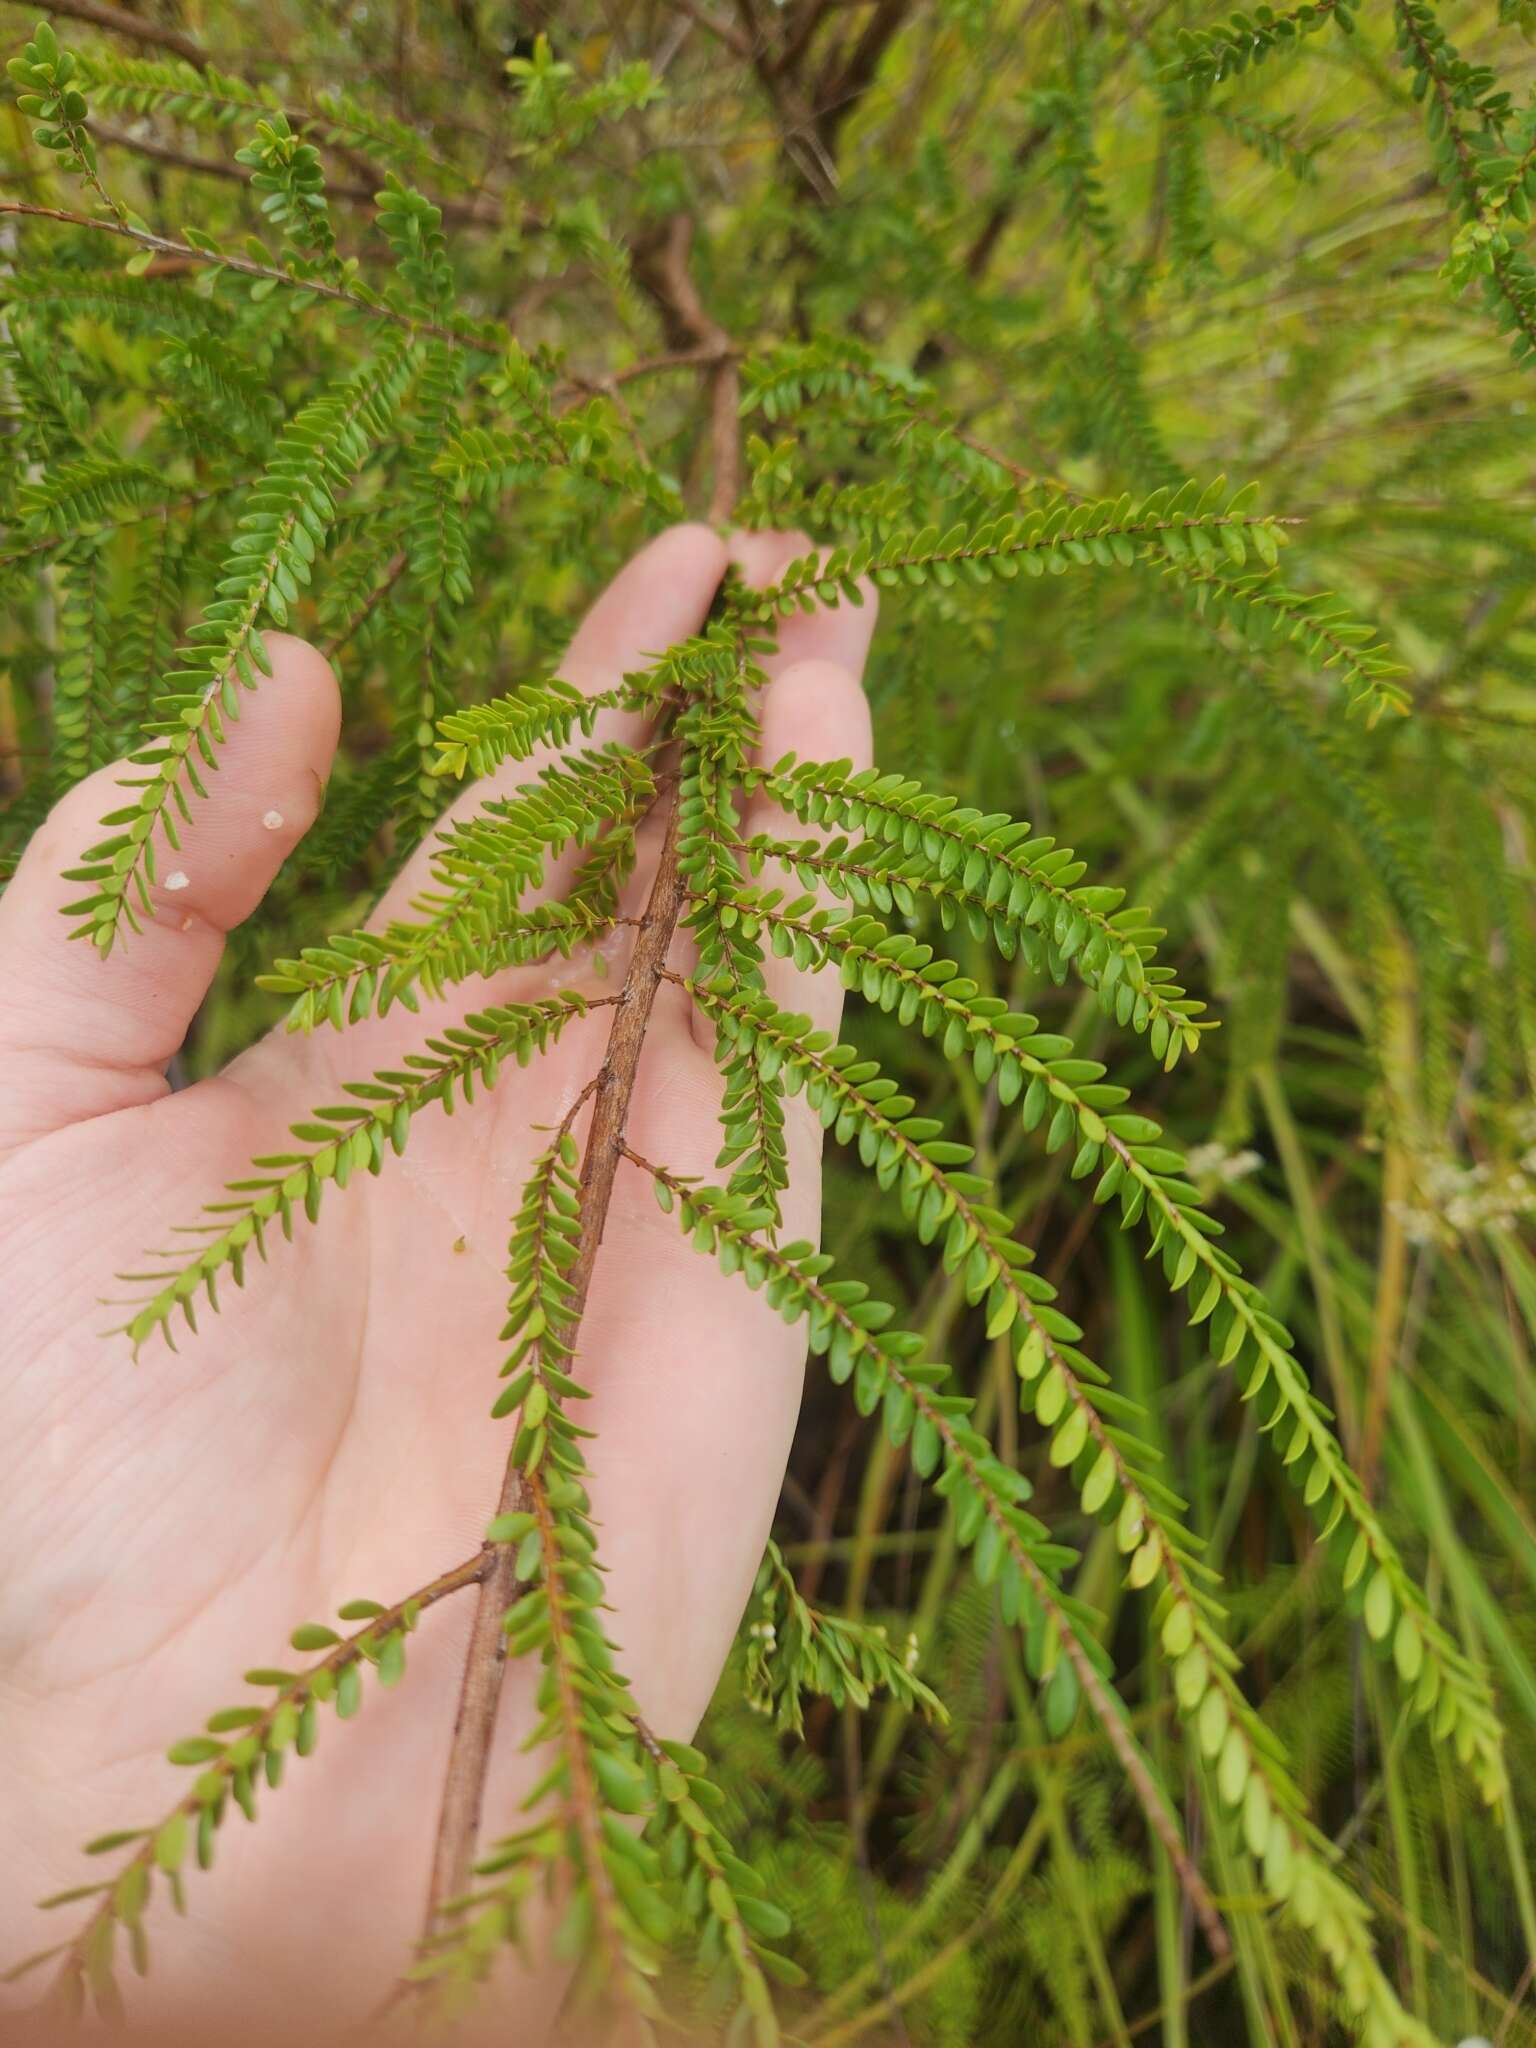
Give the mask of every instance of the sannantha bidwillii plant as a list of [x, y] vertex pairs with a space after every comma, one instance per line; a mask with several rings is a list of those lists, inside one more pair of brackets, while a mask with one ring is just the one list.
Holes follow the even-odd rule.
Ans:
[[[56, 711], [61, 774], [75, 780], [136, 734], [121, 803], [77, 863], [76, 932], [104, 955], [133, 944], [245, 699], [270, 670], [262, 630], [285, 623], [344, 539], [331, 620], [343, 648], [396, 587], [405, 648], [393, 674], [396, 744], [353, 794], [353, 830], [388, 811], [402, 849], [433, 831], [444, 785], [562, 745], [559, 762], [436, 836], [433, 887], [408, 918], [332, 932], [260, 976], [300, 1032], [336, 1031], [524, 961], [562, 959], [613, 934], [641, 822], [660, 828], [662, 853], [619, 987], [479, 1008], [395, 1068], [361, 1075], [210, 1202], [196, 1248], [145, 1276], [123, 1328], [136, 1349], [218, 1307], [220, 1286], [264, 1285], [268, 1254], [407, 1150], [416, 1121], [464, 1106], [596, 1006], [611, 1015], [604, 1056], [552, 1127], [509, 1224], [507, 1325], [492, 1424], [507, 1434], [506, 1480], [477, 1555], [415, 1588], [294, 1629], [299, 1668], [251, 1672], [252, 1694], [169, 1751], [192, 1777], [157, 1820], [90, 1845], [120, 1861], [81, 1893], [80, 1925], [41, 1959], [63, 1997], [115, 2008], [121, 1951], [144, 1963], [151, 1911], [212, 1862], [219, 1827], [314, 1747], [319, 1719], [406, 1675], [408, 1637], [439, 1600], [475, 1588], [474, 1658], [537, 1660], [548, 1771], [514, 1833], [458, 1848], [464, 1881], [438, 1894], [394, 2011], [459, 2013], [551, 1875], [588, 1932], [577, 1985], [628, 2039], [665, 2025], [668, 1969], [691, 1957], [730, 2041], [777, 2042], [786, 1919], [720, 1827], [703, 1754], [653, 1735], [608, 1634], [580, 1423], [584, 1310], [617, 1175], [643, 1175], [700, 1255], [765, 1295], [934, 1493], [1022, 1649], [1053, 1736], [1084, 1714], [1101, 1730], [1214, 1955], [1227, 1952], [1224, 1915], [1117, 1690], [1095, 1611], [1071, 1590], [1076, 1554], [1030, 1506], [1030, 1487], [919, 1333], [825, 1252], [782, 1234], [785, 1098], [802, 1095], [1012, 1355], [1019, 1410], [1086, 1517], [1102, 1522], [1152, 1615], [1187, 1748], [1208, 1766], [1220, 1823], [1254, 1860], [1268, 1902], [1322, 1954], [1361, 2039], [1378, 2048], [1430, 2043], [1381, 1961], [1371, 1912], [1309, 1812], [1279, 1739], [1250, 1702], [1219, 1585], [1134, 1403], [1088, 1352], [978, 1159], [881, 1063], [770, 1000], [762, 968], [772, 955], [832, 976], [974, 1080], [1143, 1247], [1256, 1413], [1411, 1714], [1425, 1721], [1490, 1808], [1507, 1792], [1501, 1730], [1484, 1672], [1427, 1602], [1311, 1389], [1290, 1332], [1229, 1254], [1181, 1155], [1108, 1070], [922, 937], [956, 931], [1046, 984], [1076, 983], [1165, 1069], [1198, 1054], [1210, 1020], [1159, 955], [1158, 925], [1047, 833], [887, 770], [760, 754], [755, 708], [781, 618], [907, 588], [950, 604], [970, 586], [1076, 572], [1145, 578], [1267, 679], [1273, 649], [1300, 648], [1370, 720], [1408, 708], [1401, 667], [1343, 601], [1288, 588], [1277, 566], [1291, 526], [1247, 488], [1169, 475], [1129, 383], [1117, 388], [1134, 489], [1092, 498], [1022, 469], [965, 434], [921, 382], [850, 338], [737, 344], [705, 311], [689, 267], [690, 224], [678, 213], [622, 279], [660, 307], [670, 356], [712, 392], [713, 515], [770, 519], [787, 456], [756, 440], [744, 484], [737, 419], [778, 420], [829, 397], [869, 440], [950, 478], [945, 519], [921, 521], [900, 482], [823, 491], [820, 545], [762, 590], [728, 577], [706, 627], [594, 699], [549, 670], [481, 703], [459, 703], [451, 672], [481, 521], [504, 489], [558, 470], [584, 516], [636, 502], [661, 519], [683, 509], [677, 482], [632, 433], [617, 377], [582, 379], [458, 304], [439, 205], [413, 187], [412, 140], [335, 102], [316, 119], [393, 166], [372, 218], [394, 261], [381, 284], [338, 250], [317, 150], [282, 109], [203, 65], [72, 57], [43, 26], [11, 69], [40, 141], [87, 189], [63, 286], [150, 321], [147, 272], [192, 279], [167, 339], [190, 389], [234, 395], [224, 482], [238, 514], [181, 651], [156, 642], [154, 703], [103, 703], [96, 690], [106, 544], [87, 537], [64, 556]], [[246, 137], [238, 155], [271, 229], [261, 248], [151, 230], [102, 181], [89, 119], [94, 91], [110, 106], [177, 102]], [[772, 1551], [748, 1654], [752, 1696], [786, 1730], [800, 1727], [803, 1691], [864, 1705], [877, 1690], [936, 1717], [943, 1706], [878, 1627], [814, 1613]], [[105, 517], [159, 521], [163, 551], [192, 548], [158, 471], [87, 441], [20, 321], [8, 342], [48, 460], [23, 488], [28, 548]], [[715, 1033], [723, 1103], [716, 1186], [631, 1150], [626, 1115], [657, 991], [674, 982]], [[1435, 132], [1467, 212], [1452, 261], [1490, 276], [1523, 356], [1527, 277], [1501, 239], [1530, 157], [1493, 175], [1459, 151], [1454, 109], [1488, 109], [1419, 0], [1402, 0], [1406, 59], [1448, 109]], [[350, 359], [284, 422], [260, 383], [249, 308], [335, 315]], [[1083, 237], [1107, 236], [1089, 147], [1068, 92], [1034, 107]], [[1282, 36], [1270, 17], [1183, 39], [1164, 89], [1195, 95]], [[566, 106], [591, 123], [647, 101], [650, 81], [623, 73]], [[584, 745], [602, 708], [644, 715], [646, 743]], [[804, 834], [744, 833], [752, 798], [768, 797]], [[582, 854], [564, 898], [530, 904], [556, 854]], [[1301, 8], [1285, 38], [1351, 25], [1343, 8]], [[550, 83], [544, 45], [524, 62], [529, 100]], [[130, 249], [127, 274], [85, 253], [111, 237]], [[1101, 343], [1113, 355], [1121, 313], [1106, 286]], [[584, 260], [619, 263], [591, 223]], [[357, 483], [387, 478], [394, 520]]]

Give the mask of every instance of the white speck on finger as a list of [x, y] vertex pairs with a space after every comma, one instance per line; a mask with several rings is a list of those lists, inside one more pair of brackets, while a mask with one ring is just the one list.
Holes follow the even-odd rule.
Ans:
[[270, 831], [280, 830], [285, 821], [282, 813], [275, 809], [269, 809], [263, 816], [261, 821], [264, 828]]
[[183, 890], [190, 886], [190, 878], [184, 871], [175, 870], [165, 876], [163, 886], [166, 891], [170, 892]]

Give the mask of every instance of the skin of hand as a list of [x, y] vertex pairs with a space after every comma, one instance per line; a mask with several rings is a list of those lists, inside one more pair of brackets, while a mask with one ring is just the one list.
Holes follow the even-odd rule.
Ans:
[[[613, 1012], [597, 1009], [525, 1070], [509, 1064], [468, 1110], [419, 1112], [406, 1156], [328, 1196], [317, 1225], [300, 1225], [171, 1351], [157, 1342], [135, 1364], [104, 1301], [257, 1154], [281, 1148], [287, 1125], [475, 1008], [570, 987], [615, 994], [633, 932], [615, 932], [602, 977], [588, 956], [512, 970], [340, 1033], [270, 1034], [215, 1078], [174, 1093], [164, 1076], [216, 971], [226, 933], [248, 916], [317, 814], [339, 732], [338, 691], [328, 664], [302, 641], [271, 635], [275, 674], [248, 696], [177, 854], [160, 858], [154, 922], [102, 961], [59, 912], [79, 888], [61, 878], [121, 799], [110, 767], [70, 791], [34, 838], [0, 908], [0, 1756], [0, 1917], [6, 1962], [64, 1936], [89, 1906], [36, 1914], [37, 1897], [106, 1873], [78, 1853], [97, 1832], [157, 1822], [189, 1785], [163, 1752], [220, 1707], [249, 1700], [243, 1669], [292, 1662], [288, 1630], [360, 1595], [390, 1602], [474, 1553], [493, 1507], [513, 1425], [487, 1419], [498, 1384], [508, 1225], [533, 1155], [600, 1062]], [[771, 1524], [801, 1395], [805, 1337], [690, 1247], [636, 1168], [621, 1165], [578, 1352], [613, 1633], [642, 1711], [662, 1735], [691, 1735], [715, 1685]], [[278, 2044], [325, 2041], [378, 2005], [418, 1934], [474, 1592], [423, 1616], [399, 1687], [365, 1683], [362, 1715], [344, 1726], [323, 1710], [317, 1753], [260, 1796], [256, 1826], [230, 1812], [209, 1874], [188, 1868], [185, 1921], [160, 1896], [146, 1918], [152, 1970], [130, 1993], [135, 2039]], [[700, 627], [732, 550], [706, 527], [667, 531], [623, 569], [580, 626], [560, 673], [593, 692]], [[760, 707], [764, 756], [869, 759], [869, 719], [859, 680], [874, 620], [873, 601], [786, 622]], [[627, 1132], [639, 1152], [682, 1173], [714, 1178], [719, 1081], [708, 1032], [674, 984], [660, 985]], [[514, 1829], [538, 1760], [522, 1753], [536, 1672], [508, 1671], [481, 1841]], [[491, 1993], [486, 2039], [536, 2044], [559, 2000], [558, 1972], [508, 1970]], [[801, 1098], [786, 1103], [792, 1176], [785, 1235], [815, 1238], [819, 1225], [820, 1127]], [[842, 1002], [836, 978], [768, 964], [773, 999], [835, 1027]], [[733, 556], [758, 585], [811, 544], [801, 535], [738, 536]], [[374, 921], [404, 915], [429, 878], [430, 842], [388, 890]], [[459, 796], [457, 813], [529, 781], [549, 752]], [[625, 912], [642, 908], [660, 840], [649, 825]], [[642, 736], [637, 720], [604, 713], [590, 744]], [[755, 799], [743, 829], [772, 830], [776, 818]]]

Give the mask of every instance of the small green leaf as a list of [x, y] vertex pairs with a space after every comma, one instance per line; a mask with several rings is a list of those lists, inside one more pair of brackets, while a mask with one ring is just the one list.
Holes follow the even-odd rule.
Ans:
[[291, 1647], [302, 1652], [317, 1651], [336, 1646], [342, 1640], [336, 1632], [323, 1624], [305, 1623], [295, 1628], [290, 1637]]
[[1391, 1625], [1394, 1609], [1394, 1595], [1389, 1575], [1384, 1568], [1378, 1568], [1368, 1587], [1364, 1603], [1364, 1618], [1368, 1632], [1373, 1639], [1380, 1641], [1385, 1637]]
[[179, 1810], [165, 1821], [156, 1834], [154, 1845], [154, 1859], [160, 1870], [170, 1873], [179, 1869], [186, 1853], [188, 1832], [187, 1815]]
[[190, 1767], [210, 1762], [225, 1755], [225, 1745], [208, 1737], [194, 1736], [183, 1740], [171, 1746], [167, 1753], [168, 1760], [173, 1764]]

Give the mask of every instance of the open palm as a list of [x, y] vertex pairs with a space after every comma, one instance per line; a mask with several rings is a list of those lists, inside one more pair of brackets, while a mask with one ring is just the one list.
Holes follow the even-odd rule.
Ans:
[[[114, 1283], [307, 1110], [474, 1008], [569, 987], [612, 993], [590, 957], [508, 971], [438, 1004], [306, 1038], [275, 1033], [215, 1079], [173, 1094], [164, 1076], [216, 968], [224, 934], [249, 913], [317, 812], [338, 729], [336, 684], [311, 648], [272, 636], [276, 672], [245, 706], [146, 930], [105, 962], [67, 937], [63, 878], [117, 798], [111, 769], [71, 791], [36, 838], [0, 908], [0, 1216], [6, 1310], [0, 1335], [0, 1724], [11, 1787], [0, 1814], [1, 1922], [16, 1951], [48, 1937], [29, 1902], [80, 1879], [79, 1842], [101, 1830], [155, 1820], [185, 1789], [164, 1747], [241, 1694], [242, 1669], [282, 1658], [289, 1628], [361, 1594], [390, 1601], [475, 1552], [495, 1498], [511, 1425], [491, 1423], [508, 1222], [533, 1155], [600, 1063], [610, 1016], [598, 1009], [466, 1112], [418, 1116], [407, 1155], [341, 1195], [175, 1353], [101, 1340]], [[664, 1734], [687, 1735], [705, 1706], [747, 1594], [776, 1498], [799, 1399], [803, 1338], [691, 1251], [628, 1168], [621, 1168], [580, 1347], [592, 1404], [594, 1505], [605, 1532], [616, 1635], [643, 1711]], [[392, 1981], [418, 1928], [470, 1614], [461, 1597], [423, 1620], [405, 1685], [381, 1694], [247, 1827], [224, 1829], [216, 1874], [195, 1883], [190, 1920], [157, 1946], [138, 2012], [153, 2039], [307, 2041], [363, 2014]], [[699, 628], [728, 557], [705, 528], [664, 534], [620, 575], [581, 626], [562, 674], [593, 690]], [[868, 722], [857, 684], [873, 614], [845, 608], [788, 625], [761, 711], [766, 755], [863, 756]], [[631, 1109], [636, 1147], [684, 1173], [709, 1173], [718, 1143], [715, 1060], [680, 991], [662, 984]], [[530, 1717], [531, 1673], [513, 1672], [487, 1795], [487, 1829], [509, 1828], [532, 1767], [517, 1746]], [[816, 1120], [790, 1102], [791, 1232], [814, 1236], [819, 1202]], [[776, 967], [775, 999], [834, 1023], [840, 991]], [[559, 1986], [536, 1975], [514, 1987], [517, 2042], [535, 2041]], [[749, 577], [764, 581], [804, 540], [755, 535], [738, 550]], [[421, 852], [378, 912], [398, 917], [428, 877]], [[634, 893], [643, 900], [657, 844], [643, 832]], [[633, 722], [614, 717], [597, 737], [634, 738]]]

